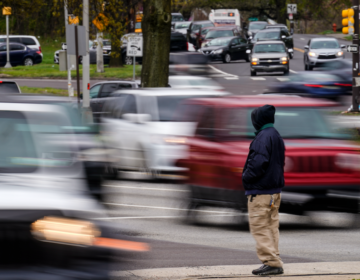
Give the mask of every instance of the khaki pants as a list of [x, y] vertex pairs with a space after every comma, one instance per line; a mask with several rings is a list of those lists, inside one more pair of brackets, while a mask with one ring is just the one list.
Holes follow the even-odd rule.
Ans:
[[[279, 210], [281, 199], [281, 194], [276, 194], [272, 195], [258, 195], [251, 200], [251, 195], [248, 196], [248, 204], [249, 222], [250, 230], [256, 242], [256, 248], [258, 257], [262, 262], [264, 264], [273, 267], [282, 267], [283, 263], [281, 260], [278, 247], [279, 241]], [[270, 203], [272, 196], [274, 200], [274, 206], [270, 207]]]

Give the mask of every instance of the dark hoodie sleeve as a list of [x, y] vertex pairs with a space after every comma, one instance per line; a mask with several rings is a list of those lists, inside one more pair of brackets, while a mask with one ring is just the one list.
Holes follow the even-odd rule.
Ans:
[[270, 159], [271, 152], [267, 146], [263, 143], [259, 141], [254, 141], [251, 146], [249, 154], [246, 167], [242, 176], [242, 179], [247, 183], [251, 183], [255, 182], [264, 175], [268, 167]]

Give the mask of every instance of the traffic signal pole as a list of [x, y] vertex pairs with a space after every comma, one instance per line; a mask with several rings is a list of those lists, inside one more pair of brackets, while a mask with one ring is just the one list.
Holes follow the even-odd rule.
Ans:
[[352, 10], [353, 8], [355, 12], [354, 19], [354, 25], [353, 44], [358, 46], [357, 47], [357, 52], [352, 54], [353, 56], [353, 79], [352, 86], [353, 84], [352, 91], [352, 111], [355, 112], [359, 112], [359, 86], [357, 86], [356, 80], [359, 79], [359, 64], [360, 60], [359, 51], [359, 0], [352, 0]]

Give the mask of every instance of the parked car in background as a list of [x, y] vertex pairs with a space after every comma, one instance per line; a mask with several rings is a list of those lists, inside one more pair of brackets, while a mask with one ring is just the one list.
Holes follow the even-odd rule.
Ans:
[[251, 21], [246, 29], [248, 31], [246, 32], [247, 38], [252, 37], [254, 37], [258, 31], [265, 29], [265, 27], [269, 24], [265, 21], [253, 21], [252, 23]]
[[[23, 35], [9, 35], [9, 42], [14, 43], [19, 43], [25, 45], [29, 48], [38, 51], [40, 51], [40, 55], [43, 56], [41, 48], [41, 46], [38, 40], [35, 36]], [[0, 43], [6, 43], [7, 37], [6, 35], [0, 35]]]
[[[11, 43], [9, 44], [10, 52], [10, 62], [12, 66], [16, 66], [20, 65], [31, 66], [35, 64], [38, 64], [42, 62], [42, 58], [41, 51], [29, 48], [23, 44], [17, 43]], [[5, 66], [5, 65], [7, 61], [7, 44], [5, 43], [0, 43], [0, 66]]]
[[171, 13], [171, 26], [174, 27], [175, 23], [180, 22], [184, 22], [185, 20], [182, 14], [180, 13]]
[[350, 141], [351, 137], [338, 131], [336, 127], [328, 122], [320, 108], [331, 109], [338, 104], [333, 102], [307, 98], [279, 96], [259, 96], [240, 96], [226, 97], [219, 99], [198, 99], [186, 100], [179, 108], [183, 113], [178, 121], [193, 121], [197, 123], [194, 136], [187, 138], [188, 153], [185, 158], [178, 161], [177, 165], [189, 171], [185, 173], [189, 190], [189, 218], [193, 219], [197, 210], [202, 207], [220, 207], [231, 208], [243, 212], [247, 212], [247, 200], [242, 182], [242, 174], [249, 150], [249, 145], [256, 135], [251, 119], [251, 112], [256, 108], [265, 104], [273, 104], [276, 108], [275, 120], [274, 125], [284, 140], [286, 149], [284, 170], [285, 186], [282, 191], [281, 212], [298, 215], [305, 215], [307, 211], [326, 211], [358, 213], [358, 197], [360, 182], [359, 166], [360, 158], [360, 145]]
[[[233, 26], [229, 26], [225, 27], [214, 27], [207, 29], [207, 31], [204, 37], [201, 41], [198, 42], [202, 44], [201, 45], [199, 44], [200, 48], [204, 46], [205, 44], [213, 39], [219, 38], [222, 37], [240, 37], [240, 32], [237, 27]], [[199, 40], [201, 38], [199, 35]]]
[[333, 38], [313, 38], [308, 41], [308, 44], [303, 48], [305, 49], [304, 56], [304, 66], [305, 70], [312, 70], [316, 67], [324, 67], [329, 62], [344, 59], [345, 55], [344, 54], [345, 45], [340, 45], [337, 39]]
[[7, 94], [20, 94], [21, 92], [20, 88], [16, 82], [15, 81], [11, 81], [5, 80], [7, 81], [0, 81], [0, 95]]
[[169, 85], [171, 88], [186, 89], [193, 89], [206, 90], [219, 91], [223, 91], [224, 89], [223, 87], [212, 79], [211, 78], [195, 76], [185, 76], [177, 75], [175, 76], [169, 76]]
[[269, 87], [269, 92], [289, 94], [295, 94], [301, 96], [336, 99], [340, 96], [345, 95], [351, 93], [352, 89], [352, 83], [336, 75], [321, 71], [317, 71], [312, 73], [306, 72], [300, 72], [295, 75], [288, 76], [290, 80], [279, 83], [275, 83]]
[[233, 60], [244, 60], [249, 62], [249, 57], [247, 51], [250, 47], [247, 40], [241, 37], [223, 37], [221, 38], [213, 39], [204, 45], [199, 51], [209, 58], [211, 60], [219, 60], [225, 63], [229, 63]]
[[93, 115], [94, 122], [100, 122], [101, 114], [103, 113], [103, 109], [105, 98], [110, 96], [110, 94], [114, 92], [122, 89], [126, 89], [139, 88], [140, 86], [140, 82], [134, 81], [103, 81], [105, 82], [100, 82], [93, 85], [90, 89], [90, 105]]
[[214, 23], [210, 21], [206, 20], [208, 21], [196, 21], [191, 23], [187, 31], [187, 41], [191, 43], [196, 46], [196, 42], [197, 38], [199, 35], [200, 29], [206, 27], [213, 27], [214, 25]]
[[173, 30], [182, 34], [186, 36], [187, 32], [187, 30], [189, 27], [191, 23], [191, 21], [182, 21], [180, 22], [175, 22], [173, 28]]
[[203, 97], [213, 98], [225, 95], [225, 92], [206, 90], [208, 91], [186, 89], [157, 88], [155, 89], [137, 89], [120, 91], [112, 93], [110, 98], [108, 98], [104, 106], [104, 111], [106, 114], [102, 119], [102, 130], [106, 136], [107, 146], [114, 151], [111, 160], [116, 168], [122, 170], [136, 170], [145, 171], [155, 177], [163, 173], [175, 174], [184, 170], [175, 166], [175, 162], [186, 154], [186, 137], [193, 135], [194, 127], [194, 123], [176, 121], [178, 105], [183, 101], [190, 98]]
[[293, 39], [291, 35], [290, 35], [288, 31], [279, 28], [276, 28], [272, 29], [268, 29], [262, 30], [256, 33], [256, 34], [253, 38], [249, 38], [251, 39], [251, 44], [254, 44], [259, 41], [271, 41], [278, 40], [283, 41], [287, 49], [288, 54], [289, 52], [290, 59], [292, 59], [294, 55], [294, 49], [293, 51], [294, 46]]
[[256, 76], [258, 72], [263, 72], [267, 73], [272, 72], [282, 72], [286, 75], [288, 75], [290, 70], [289, 62], [290, 58], [284, 43], [280, 41], [258, 41], [254, 46], [252, 52], [248, 50], [249, 53], [251, 53], [250, 58], [250, 72], [251, 76]]

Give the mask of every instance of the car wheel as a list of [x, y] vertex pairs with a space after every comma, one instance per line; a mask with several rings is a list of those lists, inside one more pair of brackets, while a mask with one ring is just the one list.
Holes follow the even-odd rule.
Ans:
[[125, 56], [123, 62], [124, 60], [124, 64], [127, 65], [132, 65], [133, 63], [133, 58], [128, 56]]
[[229, 53], [226, 53], [223, 60], [224, 63], [228, 63], [231, 62], [231, 57]]
[[25, 57], [24, 64], [26, 66], [33, 66], [34, 63], [33, 62], [32, 58], [28, 58], [30, 57], [26, 58]]
[[250, 72], [251, 76], [256, 76], [256, 71], [252, 71]]
[[312, 71], [314, 67], [310, 65], [308, 66], [308, 70]]

